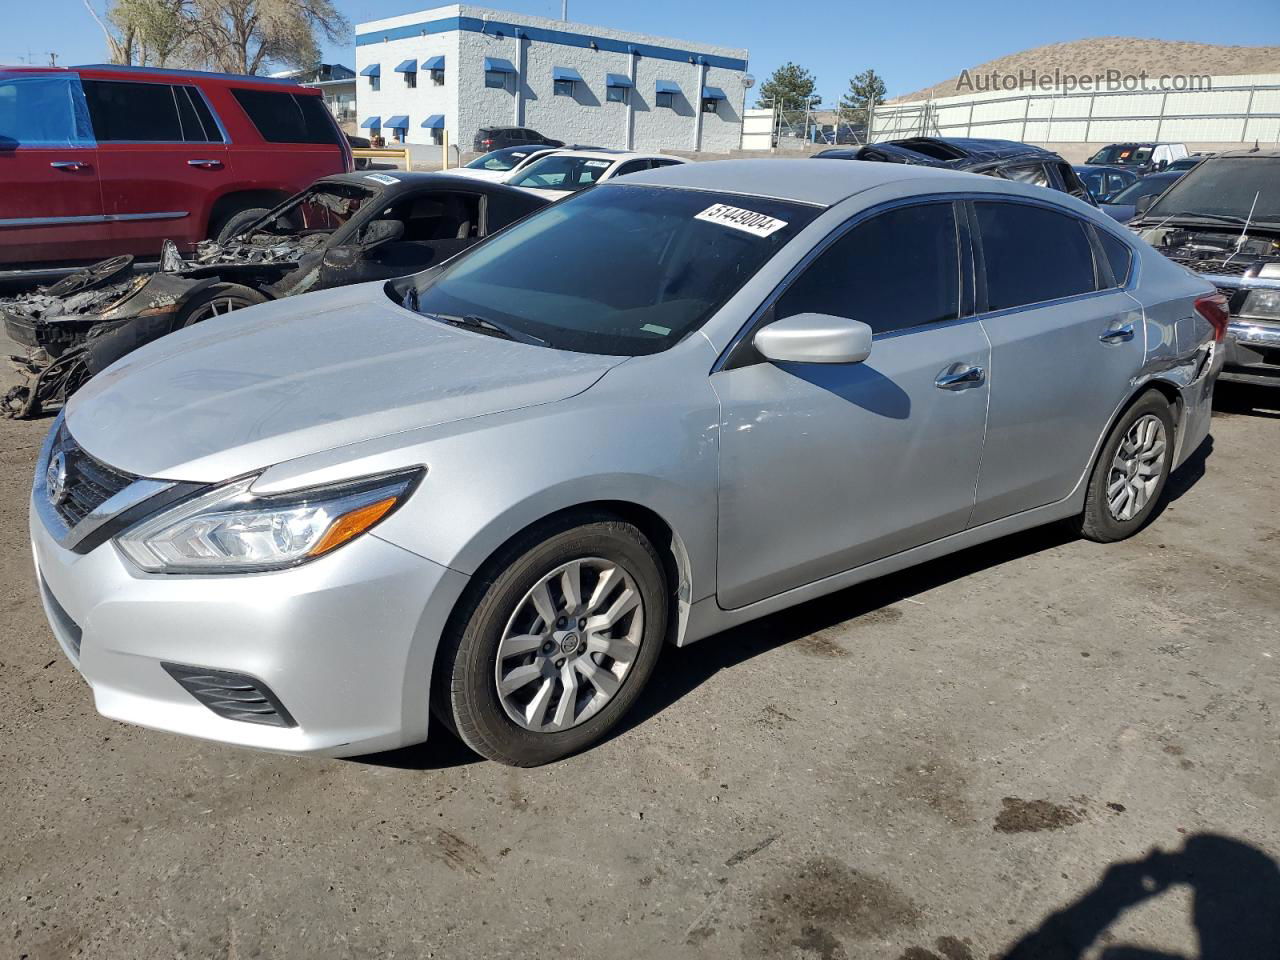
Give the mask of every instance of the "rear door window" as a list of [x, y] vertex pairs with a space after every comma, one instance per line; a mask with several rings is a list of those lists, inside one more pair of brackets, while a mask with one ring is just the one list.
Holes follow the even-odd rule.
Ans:
[[338, 135], [321, 97], [282, 92], [257, 90], [240, 88], [231, 91], [265, 141], [275, 143], [322, 144], [338, 144]]
[[82, 83], [96, 137], [99, 142], [183, 142], [183, 132], [173, 88], [169, 84], [84, 79]]
[[939, 202], [902, 207], [882, 213], [855, 227], [827, 248], [787, 289], [776, 303], [775, 316], [783, 318], [803, 313], [819, 313], [855, 319], [867, 323], [876, 334], [954, 319], [959, 315], [960, 279], [957, 230], [952, 203]]
[[1077, 218], [1042, 207], [1023, 203], [976, 201], [974, 205], [980, 233], [985, 268], [988, 310], [995, 311], [1049, 301], [1095, 291], [1097, 284], [1092, 249], [1083, 223]]

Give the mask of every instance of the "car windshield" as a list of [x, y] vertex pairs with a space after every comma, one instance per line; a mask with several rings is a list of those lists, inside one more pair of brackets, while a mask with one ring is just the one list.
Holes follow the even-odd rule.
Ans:
[[1113, 145], [1103, 148], [1086, 162], [1092, 164], [1143, 165], [1150, 159], [1152, 148], [1148, 146], [1131, 145]]
[[1244, 220], [1252, 216], [1253, 221], [1280, 222], [1280, 157], [1273, 156], [1208, 158], [1181, 177], [1145, 214], [1146, 219], [1186, 215], [1204, 215]]
[[524, 148], [503, 148], [483, 155], [465, 165], [468, 169], [486, 170], [503, 172], [511, 170], [522, 160], [529, 155], [530, 151]]
[[568, 155], [553, 155], [532, 163], [518, 176], [510, 181], [511, 185], [539, 189], [568, 190], [576, 191], [584, 189], [596, 183], [612, 164], [611, 160]]
[[603, 186], [542, 210], [469, 250], [439, 272], [412, 279], [404, 302], [424, 314], [452, 320], [479, 319], [542, 340], [551, 347], [589, 353], [632, 356], [661, 352], [698, 328], [820, 211], [815, 207], [775, 200], [690, 190], [619, 184]]
[[1105, 193], [1102, 171], [1094, 170], [1087, 170], [1079, 174], [1087, 189], [1096, 197]]
[[1142, 197], [1160, 194], [1179, 178], [1174, 176], [1153, 175], [1138, 180], [1120, 192], [1113, 198], [1112, 203], [1117, 204], [1134, 204]]
[[254, 233], [267, 233], [285, 236], [303, 235], [314, 232], [331, 232], [347, 223], [360, 207], [375, 195], [376, 191], [352, 184], [323, 182], [312, 186], [295, 197], [268, 219], [254, 229]]

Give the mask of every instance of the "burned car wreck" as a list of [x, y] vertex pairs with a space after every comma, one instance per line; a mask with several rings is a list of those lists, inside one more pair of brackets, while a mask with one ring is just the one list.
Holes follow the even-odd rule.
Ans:
[[129, 255], [105, 260], [46, 287], [0, 302], [0, 314], [8, 337], [27, 348], [27, 355], [9, 358], [24, 380], [0, 398], [0, 413], [11, 418], [31, 417], [64, 401], [84, 382], [127, 353], [170, 332], [246, 306], [316, 290], [407, 275], [438, 264], [490, 234], [545, 205], [547, 200], [504, 185], [446, 175], [391, 172], [324, 177], [226, 241], [204, 241], [186, 258], [169, 242], [154, 273], [142, 272]]
[[1157, 198], [1143, 198], [1138, 207], [1138, 219], [1128, 225], [1167, 257], [1206, 278], [1225, 296], [1230, 315], [1221, 380], [1280, 387], [1280, 151], [1256, 149], [1233, 151], [1205, 159]]

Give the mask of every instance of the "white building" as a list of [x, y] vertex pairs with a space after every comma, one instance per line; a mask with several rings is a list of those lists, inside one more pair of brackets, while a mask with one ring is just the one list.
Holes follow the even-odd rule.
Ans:
[[439, 143], [443, 130], [462, 151], [471, 151], [476, 131], [482, 126], [518, 126], [570, 143], [639, 150], [726, 151], [739, 147], [745, 94], [746, 50], [687, 42], [463, 5], [452, 5], [360, 24], [356, 28], [357, 113], [363, 130], [382, 134], [388, 142]]

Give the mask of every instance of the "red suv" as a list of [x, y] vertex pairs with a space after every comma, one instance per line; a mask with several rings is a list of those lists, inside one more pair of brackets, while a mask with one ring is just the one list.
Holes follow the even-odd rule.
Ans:
[[196, 242], [229, 233], [321, 177], [353, 169], [350, 149], [317, 91], [286, 80], [166, 69], [98, 65], [67, 68], [0, 67], [0, 267], [88, 262], [125, 253], [154, 257], [167, 237], [186, 249]]

